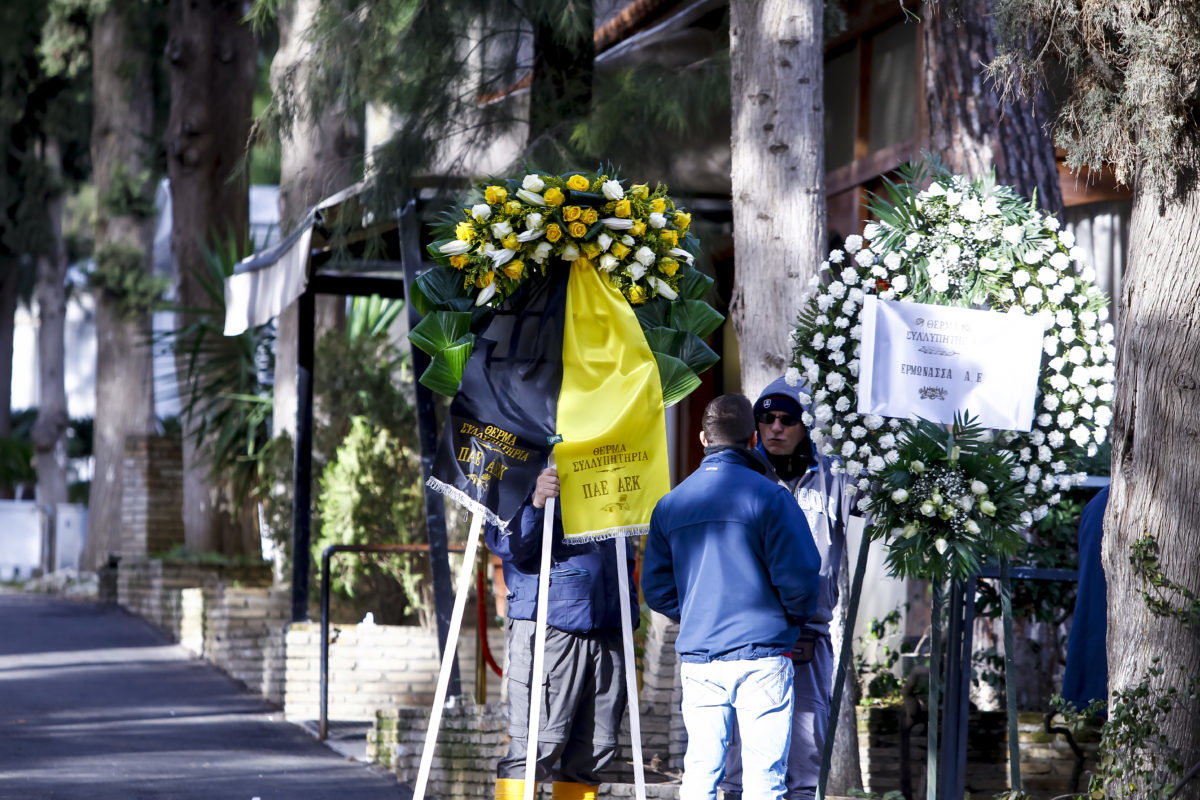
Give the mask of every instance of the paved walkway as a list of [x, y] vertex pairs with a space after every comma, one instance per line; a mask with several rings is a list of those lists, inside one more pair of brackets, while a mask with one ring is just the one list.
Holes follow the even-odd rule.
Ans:
[[219, 671], [168, 641], [147, 623], [116, 608], [50, 596], [0, 593], [0, 800], [307, 800], [408, 800], [412, 792], [388, 774], [341, 757], [286, 720], [277, 708], [243, 689]]

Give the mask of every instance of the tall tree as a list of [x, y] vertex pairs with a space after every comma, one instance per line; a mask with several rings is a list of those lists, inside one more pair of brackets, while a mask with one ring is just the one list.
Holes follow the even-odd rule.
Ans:
[[730, 46], [732, 117], [732, 196], [737, 272], [730, 312], [739, 343], [742, 390], [753, 398], [771, 381], [783, 373], [791, 357], [789, 334], [808, 280], [820, 262], [825, 235], [823, 111], [823, 10], [821, 2], [731, 0]]
[[44, 143], [42, 157], [52, 190], [46, 197], [46, 211], [50, 221], [47, 246], [37, 262], [37, 283], [35, 293], [39, 320], [38, 335], [39, 401], [38, 414], [32, 433], [34, 448], [34, 465], [37, 476], [37, 499], [47, 515], [47, 536], [43, 554], [43, 570], [54, 571], [56, 562], [57, 505], [67, 502], [66, 460], [66, 433], [69, 421], [64, 376], [65, 351], [64, 340], [67, 295], [66, 278], [68, 261], [63, 229], [64, 188], [62, 178], [62, 153], [57, 139], [49, 139]]
[[[345, 96], [334, 97], [314, 108], [307, 90], [292, 94], [290, 124], [279, 131], [283, 141], [279, 201], [282, 233], [290, 233], [307, 209], [320, 200], [355, 182], [362, 158], [361, 108], [351, 109]], [[331, 62], [330, 53], [322, 53], [313, 28], [322, 0], [295, 0], [281, 6], [278, 13], [279, 47], [271, 65], [271, 86], [278, 96], [287, 96], [293, 86], [308, 87], [322, 58]], [[298, 342], [298, 301], [282, 313], [277, 322], [273, 424], [274, 436], [287, 432], [294, 437], [296, 418], [296, 350]], [[339, 325], [344, 315], [344, 298], [318, 297], [316, 339], [323, 330]]]
[[992, 62], [998, 52], [990, 0], [948, 0], [926, 4], [921, 27], [924, 56], [923, 71], [931, 150], [940, 155], [954, 172], [978, 176], [994, 168], [1000, 184], [1010, 185], [1029, 198], [1035, 193], [1040, 207], [1057, 214], [1062, 205], [1053, 141], [1049, 133], [1050, 107], [1045, 91], [1038, 91], [1025, 98], [1003, 96], [1003, 89], [988, 75], [985, 65]]
[[150, 346], [150, 306], [157, 293], [150, 275], [154, 209], [153, 149], [154, 105], [150, 28], [145, 21], [146, 3], [135, 0], [113, 0], [92, 20], [91, 49], [95, 117], [91, 145], [98, 202], [95, 229], [95, 267], [90, 280], [95, 290], [97, 350], [96, 405], [94, 432], [95, 469], [89, 500], [88, 534], [83, 557], [84, 564], [95, 568], [120, 547], [124, 449], [127, 436], [150, 434], [155, 428], [152, 358]]
[[[177, 302], [186, 309], [203, 307], [207, 302], [200, 280], [205, 271], [205, 250], [223, 242], [245, 242], [248, 223], [248, 188], [245, 173], [237, 169], [247, 144], [251, 121], [257, 50], [254, 36], [244, 20], [248, 4], [232, 0], [171, 0], [169, 7], [169, 40], [166, 51], [170, 76], [171, 102], [166, 140], [173, 213], [172, 246], [177, 272]], [[260, 545], [256, 530], [246, 515], [237, 516], [229, 487], [216, 485], [191, 428], [184, 437], [184, 527], [187, 547], [200, 552], [257, 553]], [[188, 352], [178, 352], [177, 361], [181, 382], [205, 367], [192, 363]], [[190, 396], [191, 386], [184, 385], [180, 394]], [[202, 358], [221, 357], [209, 349]]]
[[[1134, 196], [1128, 265], [1120, 301], [1122, 332], [1117, 353], [1115, 412], [1112, 428], [1112, 487], [1104, 526], [1103, 561], [1109, 597], [1108, 640], [1110, 723], [1102, 744], [1114, 757], [1106, 797], [1164, 797], [1180, 781], [1176, 798], [1200, 797], [1195, 765], [1200, 763], [1200, 706], [1191, 687], [1200, 676], [1200, 643], [1195, 598], [1200, 591], [1200, 502], [1194, 489], [1200, 479], [1200, 430], [1195, 409], [1200, 401], [1200, 297], [1195, 254], [1200, 241], [1195, 224], [1200, 212], [1200, 101], [1195, 82], [1200, 70], [1200, 15], [1191, 0], [1168, 0], [1154, 4], [1128, 0], [1078, 6], [1043, 0], [997, 0], [997, 17], [1008, 48], [995, 68], [1015, 67], [1026, 88], [1039, 85], [1049, 67], [1043, 59], [1052, 53], [1066, 73], [1066, 98], [1054, 132], [1073, 169], [1112, 167], [1118, 180], [1132, 185]], [[1141, 713], [1157, 710], [1150, 730], [1126, 727]], [[1144, 699], [1126, 702], [1131, 691]]]

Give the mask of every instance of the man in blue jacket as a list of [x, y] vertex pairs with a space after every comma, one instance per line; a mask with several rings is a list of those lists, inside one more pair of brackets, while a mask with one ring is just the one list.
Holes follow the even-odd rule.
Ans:
[[713, 400], [703, 413], [701, 439], [706, 455], [698, 470], [660, 501], [652, 515], [643, 568], [642, 590], [650, 607], [681, 624], [676, 647], [682, 662], [683, 714], [688, 740], [680, 800], [716, 799], [735, 715], [743, 734], [743, 774], [747, 794], [755, 798], [782, 798], [785, 790], [785, 767], [790, 737], [793, 691], [791, 650], [802, 625], [816, 607], [820, 558], [805, 520], [791, 493], [768, 477], [769, 465], [752, 449], [757, 441], [751, 405], [743, 395], [724, 395]]
[[[550, 578], [542, 706], [540, 716], [536, 778], [540, 783], [552, 775], [554, 800], [595, 800], [601, 770], [614, 758], [626, 698], [617, 569], [622, 566], [629, 571], [630, 596], [626, 597], [635, 626], [639, 617], [633, 572], [635, 553], [626, 543], [627, 562], [620, 566], [612, 542], [564, 543], [561, 519], [556, 512]], [[555, 469], [546, 469], [539, 475], [533, 493], [508, 526], [507, 534], [490, 524], [485, 530], [487, 545], [502, 561], [507, 589], [506, 669], [511, 748], [498, 766], [495, 800], [520, 800], [523, 796], [542, 534], [546, 499], [559, 496], [559, 479]]]
[[[847, 474], [833, 469], [835, 460], [816, 453], [805, 423], [811, 400], [802, 381], [784, 376], [769, 384], [753, 406], [759, 439], [757, 449], [771, 465], [780, 484], [789, 490], [803, 513], [821, 558], [820, 585], [816, 609], [802, 630], [793, 648], [794, 694], [792, 737], [787, 770], [788, 800], [812, 800], [815, 795], [828, 727], [834, 671], [834, 657], [829, 628], [838, 599], [839, 572], [846, 545], [846, 526], [853, 509], [854, 494], [847, 491]], [[742, 788], [740, 758], [741, 736], [736, 729], [722, 786], [727, 800], [740, 800]]]

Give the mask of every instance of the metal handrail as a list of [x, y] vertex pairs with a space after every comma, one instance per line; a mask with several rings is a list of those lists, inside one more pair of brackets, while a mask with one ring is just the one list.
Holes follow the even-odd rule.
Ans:
[[[328, 724], [328, 690], [329, 628], [330, 563], [333, 555], [340, 553], [417, 553], [428, 552], [429, 544], [398, 544], [354, 545], [338, 544], [327, 547], [322, 553], [321, 566], [321, 629], [319, 717], [318, 736], [321, 741], [326, 740]], [[466, 547], [462, 545], [449, 545], [448, 550], [462, 553]]]

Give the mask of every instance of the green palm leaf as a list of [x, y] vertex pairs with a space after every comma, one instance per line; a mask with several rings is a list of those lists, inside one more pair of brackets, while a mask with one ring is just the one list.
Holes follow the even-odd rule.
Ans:
[[425, 316], [409, 333], [408, 338], [412, 343], [426, 353], [432, 356], [456, 343], [470, 331], [471, 316], [470, 312], [435, 311]]
[[466, 364], [473, 349], [475, 338], [473, 334], [467, 334], [457, 341], [433, 355], [430, 365], [420, 377], [420, 382], [432, 391], [450, 397], [457, 393]]
[[717, 329], [724, 320], [724, 316], [701, 300], [686, 300], [680, 299], [673, 304], [670, 311], [670, 326], [682, 330], [691, 332], [702, 338], [706, 337]]
[[411, 302], [422, 315], [426, 315], [436, 310], [470, 311], [473, 307], [473, 301], [463, 285], [462, 273], [449, 267], [435, 266], [421, 275], [413, 282]]
[[697, 388], [701, 384], [701, 379], [682, 360], [666, 354], [656, 352], [655, 355], [659, 370], [663, 396], [664, 407], [668, 407], [678, 402]]

